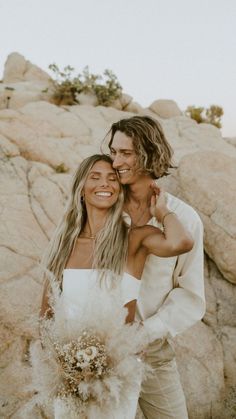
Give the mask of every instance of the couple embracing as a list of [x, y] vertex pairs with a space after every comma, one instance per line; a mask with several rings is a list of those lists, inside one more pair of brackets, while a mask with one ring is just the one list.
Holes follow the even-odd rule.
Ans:
[[[96, 318], [97, 324], [105, 322], [96, 310], [97, 300], [108, 307], [106, 317], [116, 317], [116, 308], [109, 302], [116, 294], [125, 313], [124, 322], [130, 341], [136, 340], [132, 330], [136, 326], [136, 332], [145, 332], [146, 340], [139, 360], [151, 366], [151, 373], [132, 386], [132, 369], [126, 377], [129, 383], [127, 394], [111, 406], [103, 416], [103, 404], [95, 401], [99, 394], [94, 391], [101, 383], [103, 370], [107, 390], [108, 384], [108, 363], [98, 354], [105, 348], [96, 342], [88, 345], [87, 330], [77, 343], [66, 347], [72, 355], [76, 350], [77, 367], [71, 367], [80, 381], [80, 387], [76, 384], [75, 375], [68, 377], [69, 355], [57, 348], [57, 357], [67, 372], [67, 393], [55, 398], [53, 416], [57, 419], [83, 418], [134, 419], [138, 402], [145, 419], [187, 419], [188, 414], [172, 347], [170, 343], [172, 337], [186, 330], [202, 318], [205, 310], [203, 270], [202, 224], [197, 214], [189, 205], [162, 190], [156, 180], [167, 174], [171, 165], [172, 151], [158, 122], [147, 116], [136, 116], [114, 123], [109, 132], [109, 145], [110, 155], [95, 155], [83, 160], [75, 174], [67, 208], [43, 258], [43, 265], [56, 279], [63, 300], [66, 325], [75, 324], [89, 311], [91, 317]], [[50, 299], [52, 285], [46, 280], [42, 300], [41, 321], [56, 318], [57, 314]], [[73, 391], [82, 404], [89, 406], [89, 401], [94, 400], [91, 410], [78, 407], [77, 413], [65, 409], [65, 399]], [[96, 380], [89, 391], [89, 381], [93, 373]], [[120, 347], [124, 343], [120, 331]], [[120, 293], [114, 294], [113, 289], [117, 289]], [[116, 346], [119, 350], [119, 339]]]

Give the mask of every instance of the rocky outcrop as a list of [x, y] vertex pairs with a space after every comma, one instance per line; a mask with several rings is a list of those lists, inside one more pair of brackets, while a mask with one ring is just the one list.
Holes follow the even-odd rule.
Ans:
[[47, 73], [37, 66], [32, 64], [32, 63], [24, 58], [20, 53], [14, 52], [9, 55], [5, 64], [4, 70], [3, 81], [5, 83], [13, 83], [29, 81], [37, 82], [41, 81], [46, 83], [50, 81], [50, 77]]
[[196, 208], [204, 223], [205, 229], [205, 249], [209, 256], [213, 259], [224, 276], [231, 282], [236, 283], [236, 214], [235, 210], [236, 206], [236, 183], [232, 180], [236, 178], [236, 159], [215, 151], [213, 154], [211, 151], [201, 151], [184, 157], [181, 161], [178, 171], [180, 187], [182, 191], [184, 199], [188, 201], [192, 206]]
[[236, 137], [227, 137], [223, 139], [228, 142], [230, 144], [236, 147]]
[[[101, 144], [112, 122], [133, 114], [116, 109], [99, 106], [82, 105], [58, 107], [40, 98], [13, 107], [4, 105], [0, 111], [0, 258], [1, 268], [0, 291], [0, 341], [1, 371], [0, 390], [2, 406], [0, 416], [26, 419], [24, 407], [32, 395], [26, 391], [24, 385], [30, 381], [30, 366], [28, 358], [29, 342], [38, 335], [35, 320], [38, 314], [41, 299], [42, 285], [37, 266], [43, 251], [62, 213], [67, 197], [72, 173], [84, 157], [100, 150]], [[188, 202], [199, 212], [205, 226], [205, 249], [207, 254], [205, 267], [207, 310], [204, 319], [174, 341], [182, 381], [186, 394], [191, 419], [228, 419], [232, 405], [232, 395], [236, 386], [235, 349], [236, 338], [235, 303], [236, 292], [235, 239], [236, 232], [235, 209], [235, 185], [236, 151], [234, 147], [223, 140], [218, 129], [206, 124], [199, 125], [182, 115], [163, 120], [150, 110], [145, 110], [126, 96], [126, 109], [148, 114], [160, 121], [173, 148], [175, 162], [178, 166], [170, 176], [161, 180], [167, 190]], [[18, 80], [10, 86], [37, 86], [38, 81], [24, 81]], [[44, 417], [42, 412], [35, 407], [28, 419]], [[23, 74], [19, 68], [16, 73]]]
[[160, 117], [164, 119], [167, 118], [177, 117], [182, 115], [182, 113], [178, 106], [176, 102], [172, 100], [162, 99], [158, 99], [160, 100], [155, 100], [148, 108]]

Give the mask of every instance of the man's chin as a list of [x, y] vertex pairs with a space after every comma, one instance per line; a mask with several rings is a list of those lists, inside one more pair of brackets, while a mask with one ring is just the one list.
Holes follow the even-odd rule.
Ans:
[[133, 183], [131, 180], [127, 179], [121, 179], [119, 180], [122, 185], [129, 185]]

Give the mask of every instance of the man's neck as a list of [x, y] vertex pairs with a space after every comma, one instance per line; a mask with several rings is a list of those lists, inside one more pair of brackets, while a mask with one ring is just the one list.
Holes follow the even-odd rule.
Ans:
[[151, 190], [150, 186], [154, 179], [149, 176], [141, 176], [135, 183], [130, 185], [126, 185], [127, 195], [126, 201], [125, 205], [132, 204], [138, 208], [138, 207], [146, 205], [149, 205], [152, 193], [152, 188]]

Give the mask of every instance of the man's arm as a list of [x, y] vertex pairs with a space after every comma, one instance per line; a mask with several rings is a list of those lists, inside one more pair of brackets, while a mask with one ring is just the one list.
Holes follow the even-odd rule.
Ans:
[[202, 223], [199, 217], [195, 216], [191, 226], [191, 233], [194, 240], [194, 245], [191, 251], [178, 257], [178, 261], [174, 271], [173, 278], [174, 287], [169, 293], [164, 302], [156, 314], [147, 319], [143, 322], [145, 327], [148, 332], [151, 341], [161, 338], [170, 336], [174, 336], [186, 330], [202, 318], [205, 312], [204, 274], [203, 271], [203, 228]]

